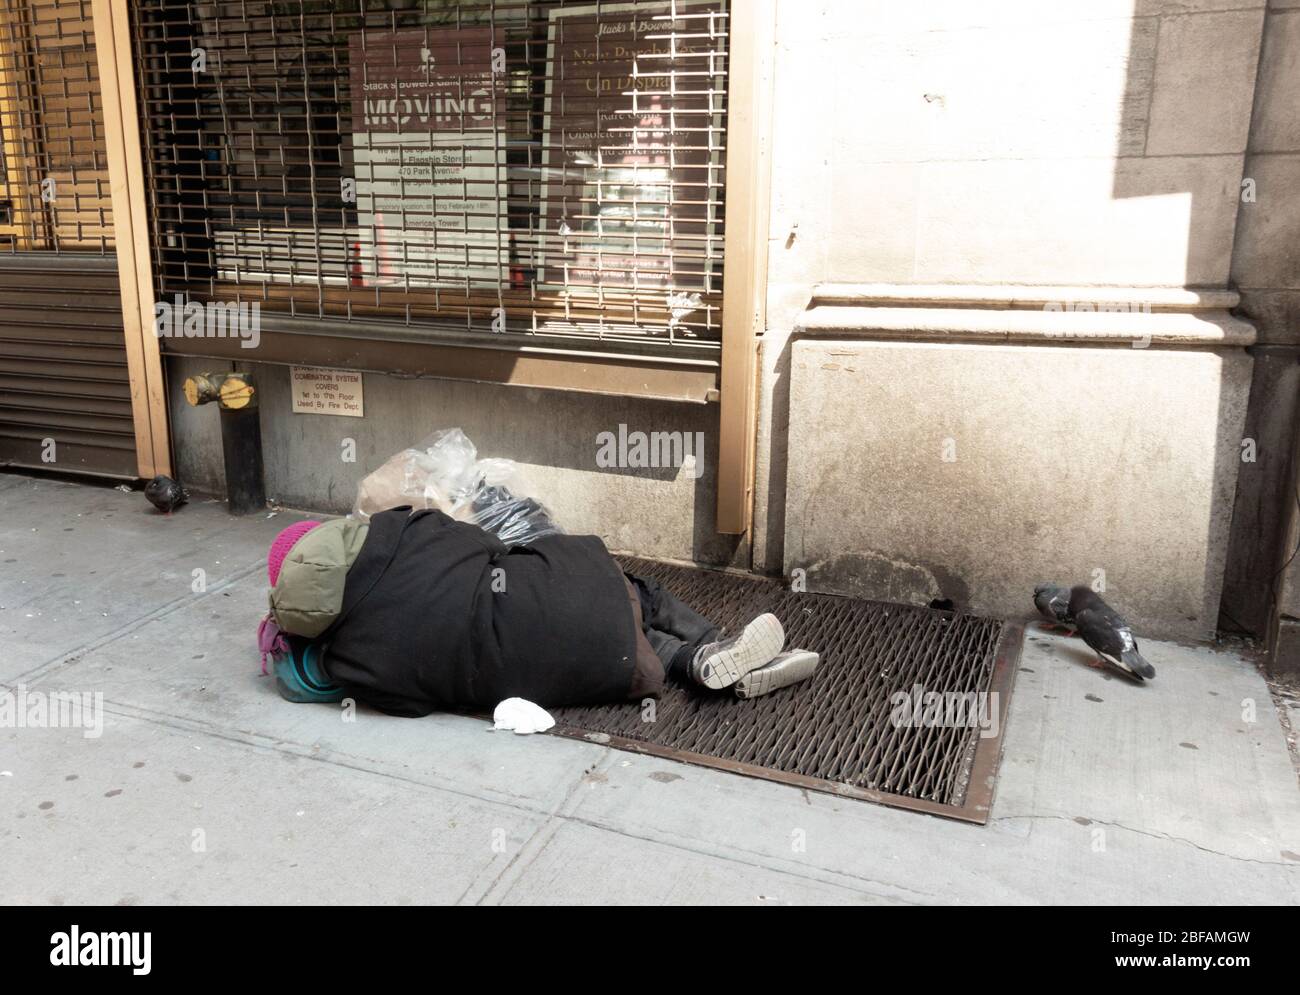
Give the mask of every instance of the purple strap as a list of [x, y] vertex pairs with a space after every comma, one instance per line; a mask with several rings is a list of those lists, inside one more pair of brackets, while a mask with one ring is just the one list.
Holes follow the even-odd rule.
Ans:
[[258, 631], [258, 646], [261, 657], [261, 671], [263, 675], [268, 675], [267, 660], [268, 655], [275, 656], [283, 655], [289, 652], [289, 647], [285, 637], [269, 613], [260, 623]]

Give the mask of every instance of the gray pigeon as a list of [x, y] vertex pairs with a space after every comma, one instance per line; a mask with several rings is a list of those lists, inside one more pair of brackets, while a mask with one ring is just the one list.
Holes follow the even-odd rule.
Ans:
[[178, 482], [165, 475], [158, 475], [148, 482], [144, 490], [145, 497], [161, 512], [168, 515], [174, 510], [187, 502], [189, 495]]
[[1034, 602], [1040, 614], [1052, 622], [1073, 627], [1074, 622], [1069, 610], [1071, 592], [1063, 587], [1045, 584], [1036, 586], [1034, 594]]
[[1082, 585], [1072, 588], [1068, 609], [1079, 634], [1089, 646], [1107, 661], [1140, 679], [1155, 677], [1155, 669], [1141, 656], [1129, 625], [1100, 596], [1089, 587]]

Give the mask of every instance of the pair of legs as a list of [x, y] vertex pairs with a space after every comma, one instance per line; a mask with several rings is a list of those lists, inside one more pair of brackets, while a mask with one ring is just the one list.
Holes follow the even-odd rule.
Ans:
[[654, 580], [624, 574], [640, 610], [640, 627], [647, 643], [662, 665], [666, 676], [680, 685], [694, 683], [691, 666], [698, 649], [721, 638], [721, 630]]
[[721, 629], [653, 580], [624, 574], [639, 633], [636, 672], [630, 697], [652, 694], [665, 677], [680, 685], [696, 685], [717, 691], [730, 688], [740, 698], [757, 697], [810, 676], [818, 661], [817, 654], [802, 650], [783, 652], [785, 636], [779, 620], [769, 612], [751, 620], [738, 634], [724, 639]]

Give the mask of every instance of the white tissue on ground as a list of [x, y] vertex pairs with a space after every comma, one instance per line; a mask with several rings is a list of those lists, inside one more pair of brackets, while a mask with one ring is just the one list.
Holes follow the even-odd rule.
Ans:
[[529, 734], [547, 731], [555, 725], [555, 720], [547, 711], [534, 703], [518, 697], [513, 697], [504, 700], [496, 706], [493, 716], [495, 730], [510, 730], [518, 734]]

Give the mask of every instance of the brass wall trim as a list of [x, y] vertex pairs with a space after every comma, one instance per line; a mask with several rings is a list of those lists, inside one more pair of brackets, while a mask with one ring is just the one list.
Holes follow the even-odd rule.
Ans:
[[426, 340], [396, 341], [375, 338], [274, 330], [263, 327], [257, 349], [245, 349], [238, 338], [165, 339], [166, 354], [253, 363], [322, 366], [416, 378], [445, 379], [706, 404], [717, 399], [717, 362], [712, 360], [577, 352], [566, 348], [551, 350], [535, 348], [507, 349], [431, 343]]
[[127, 5], [109, 0], [91, 0], [96, 53], [101, 88], [122, 309], [135, 430], [138, 474], [143, 478], [172, 473], [165, 384], [158, 339], [154, 334], [154, 299], [139, 124]]
[[758, 344], [766, 323], [767, 251], [770, 198], [770, 132], [776, 16], [775, 0], [748, 0], [732, 4], [727, 168], [725, 266], [722, 324], [722, 346], [717, 517], [717, 532], [740, 535], [749, 531], [752, 516], [757, 422]]

